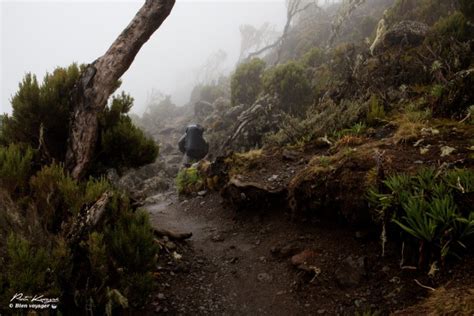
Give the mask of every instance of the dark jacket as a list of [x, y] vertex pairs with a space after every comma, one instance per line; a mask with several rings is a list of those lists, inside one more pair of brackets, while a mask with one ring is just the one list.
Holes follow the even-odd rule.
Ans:
[[186, 129], [185, 133], [180, 139], [178, 144], [179, 146], [179, 150], [183, 153], [194, 159], [199, 160], [203, 158], [207, 155], [208, 151], [208, 143], [204, 140], [203, 135], [204, 129], [199, 125], [189, 125]]

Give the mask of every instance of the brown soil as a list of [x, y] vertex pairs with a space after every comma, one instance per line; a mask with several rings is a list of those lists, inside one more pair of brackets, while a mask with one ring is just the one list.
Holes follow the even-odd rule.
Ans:
[[[149, 314], [191, 315], [352, 315], [357, 312], [379, 311], [385, 314], [411, 306], [427, 296], [431, 291], [416, 284], [415, 279], [425, 286], [436, 287], [449, 281], [450, 287], [460, 284], [473, 285], [474, 277], [468, 272], [474, 263], [474, 258], [468, 258], [458, 264], [455, 272], [449, 271], [436, 281], [421, 273], [410, 270], [401, 270], [398, 265], [398, 249], [391, 249], [384, 259], [380, 256], [381, 250], [376, 238], [327, 222], [290, 222], [287, 216], [278, 211], [262, 213], [236, 213], [222, 206], [221, 196], [213, 194], [181, 201], [172, 193], [166, 196], [165, 201], [148, 207], [154, 226], [180, 232], [190, 231], [194, 234], [189, 241], [177, 243], [176, 251], [182, 258], [173, 258], [172, 252], [164, 248], [160, 257], [157, 277], [158, 287], [149, 310]], [[348, 256], [355, 258], [366, 257], [366, 267], [362, 278], [357, 285], [350, 286], [340, 286], [334, 274]], [[312, 250], [314, 254], [311, 264], [321, 270], [318, 276], [293, 267], [290, 259], [292, 255], [306, 249]]]
[[[398, 171], [411, 172], [425, 165], [474, 167], [472, 152], [474, 130], [470, 127], [462, 127], [443, 123], [438, 127], [439, 133], [427, 132], [409, 141], [397, 142], [394, 135], [395, 129], [390, 126], [381, 127], [368, 135], [345, 140], [329, 149], [317, 143], [298, 150], [275, 149], [248, 156], [232, 158], [230, 176], [246, 183], [255, 183], [269, 191], [281, 189], [311, 216], [294, 216], [296, 211], [287, 200], [262, 206], [258, 202], [266, 201], [259, 190], [240, 211], [215, 192], [187, 199], [179, 198], [173, 191], [163, 195], [161, 202], [148, 206], [155, 227], [180, 232], [192, 232], [193, 236], [189, 241], [166, 244], [161, 251], [157, 276], [157, 290], [149, 307], [150, 314], [191, 315], [349, 315], [379, 312], [383, 315], [395, 312], [411, 315], [440, 313], [426, 309], [434, 299], [441, 306], [462, 306], [454, 314], [473, 315], [472, 302], [474, 276], [471, 272], [474, 262], [472, 255], [452, 264], [432, 278], [425, 272], [400, 268], [400, 245], [389, 244], [382, 258], [379, 234], [356, 224], [350, 217], [358, 212], [368, 214], [363, 195], [367, 186], [367, 174], [376, 167], [374, 150], [384, 151], [384, 168], [387, 173]], [[307, 256], [307, 262], [297, 269], [291, 262], [292, 256], [303, 251]], [[439, 301], [439, 291], [446, 291], [458, 301]], [[444, 145], [457, 149], [449, 155], [441, 157], [441, 149]], [[319, 216], [314, 212], [322, 207], [326, 213], [340, 214], [340, 216]], [[362, 262], [363, 266], [347, 267], [348, 256], [355, 262]], [[420, 151], [421, 146], [429, 149], [423, 155]], [[257, 207], [247, 207], [249, 203]]]

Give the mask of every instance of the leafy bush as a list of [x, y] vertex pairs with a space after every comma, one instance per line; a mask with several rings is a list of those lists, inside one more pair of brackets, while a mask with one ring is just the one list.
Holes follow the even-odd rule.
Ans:
[[417, 241], [419, 250], [418, 257], [419, 266], [424, 267], [429, 263], [439, 260], [444, 265], [447, 255], [460, 255], [474, 239], [474, 212], [472, 208], [472, 194], [474, 190], [474, 174], [473, 170], [461, 169], [450, 170], [441, 175], [432, 168], [425, 168], [418, 171], [415, 175], [397, 174], [391, 176], [383, 182], [388, 193], [381, 193], [375, 188], [369, 189], [368, 198], [370, 203], [378, 212], [381, 219], [390, 219], [403, 233]]
[[35, 204], [40, 214], [41, 219], [48, 230], [52, 232], [58, 232], [62, 222], [67, 219], [70, 215], [78, 212], [82, 204], [81, 192], [78, 183], [69, 176], [64, 170], [62, 166], [55, 164], [44, 167], [31, 178], [30, 184]]
[[447, 17], [442, 18], [433, 26], [433, 30], [434, 36], [447, 39], [448, 40], [455, 39], [459, 41], [464, 41], [472, 37], [472, 34], [470, 34], [470, 28], [467, 20], [465, 16], [460, 12], [458, 11]]
[[310, 50], [302, 57], [302, 61], [306, 66], [315, 68], [319, 66], [324, 62], [325, 56], [324, 52], [318, 47], [315, 47]]
[[8, 291], [4, 294], [9, 295], [20, 292], [27, 294], [29, 293], [59, 296], [61, 294], [60, 287], [70, 276], [71, 266], [70, 253], [65, 243], [62, 239], [53, 240], [51, 248], [46, 248], [34, 244], [20, 236], [12, 232], [9, 236], [7, 242], [7, 259], [5, 267], [6, 279]]
[[69, 130], [69, 120], [72, 107], [70, 93], [77, 79], [79, 78], [82, 67], [73, 64], [67, 68], [56, 68], [52, 74], [47, 73], [44, 78], [43, 83], [39, 85], [35, 75], [27, 74], [19, 85], [19, 89], [13, 97], [11, 102], [12, 108], [12, 116], [6, 116], [2, 125], [2, 141], [5, 143], [24, 143], [29, 145], [34, 148], [38, 148], [40, 140], [40, 128], [43, 124], [44, 132], [44, 139], [45, 145], [50, 155], [57, 161], [63, 161], [65, 155], [67, 143], [67, 138]]
[[198, 171], [194, 166], [189, 168], [184, 168], [179, 171], [176, 180], [176, 186], [179, 194], [187, 194], [198, 191], [204, 187], [204, 181]]
[[214, 103], [217, 99], [222, 98], [229, 99], [229, 77], [221, 77], [216, 81], [212, 82], [208, 84], [202, 84], [196, 85], [193, 89], [191, 93], [190, 100], [191, 104], [202, 100], [210, 103]]
[[279, 145], [284, 145], [302, 143], [306, 143], [319, 137], [333, 134], [337, 135], [339, 131], [349, 127], [359, 121], [365, 111], [365, 105], [356, 101], [344, 100], [337, 104], [330, 100], [326, 100], [320, 104], [311, 106], [307, 110], [305, 118], [303, 119], [287, 115], [282, 118], [281, 127], [278, 133], [266, 135], [265, 140], [266, 144]]
[[[34, 75], [27, 74], [19, 86], [19, 90], [12, 99], [12, 116], [3, 116], [0, 134], [0, 141], [3, 145], [14, 143], [24, 143], [34, 148], [38, 148], [41, 141], [43, 157], [49, 157], [49, 162], [63, 162], [67, 151], [67, 142], [69, 131], [69, 121], [73, 105], [70, 96], [75, 83], [78, 79], [83, 68], [74, 64], [66, 68], [56, 68], [52, 74], [46, 74], [43, 83], [39, 85]], [[99, 143], [97, 144], [94, 165], [90, 167], [93, 172], [102, 172], [104, 168], [115, 168], [121, 170], [131, 167], [137, 167], [147, 163], [153, 162], [157, 154], [157, 148], [155, 144], [144, 136], [143, 132], [134, 126], [127, 114], [133, 104], [133, 98], [123, 93], [112, 98], [111, 106], [105, 109], [100, 120], [99, 129]]]
[[262, 89], [262, 79], [261, 77], [265, 68], [265, 62], [257, 58], [255, 58], [248, 62], [238, 66], [231, 78], [231, 103], [233, 107], [240, 104], [250, 105], [254, 103]]
[[123, 274], [119, 283], [121, 291], [134, 306], [142, 306], [148, 299], [148, 295], [153, 291], [153, 279], [151, 272], [155, 268], [156, 256], [158, 249], [154, 240], [154, 236], [147, 211], [139, 211], [135, 212], [124, 212], [116, 224], [107, 228], [104, 235], [106, 240], [108, 253], [118, 269], [123, 269]]
[[27, 186], [30, 175], [32, 162], [34, 153], [30, 147], [26, 147], [14, 144], [11, 144], [7, 147], [0, 147], [0, 185], [5, 189], [12, 194], [18, 191], [23, 191]]
[[293, 115], [304, 115], [308, 106], [312, 100], [312, 90], [308, 79], [305, 73], [305, 69], [302, 64], [292, 61], [285, 64], [279, 65], [266, 71], [263, 77], [263, 90], [265, 94], [277, 96], [279, 100], [281, 109], [286, 112]]
[[87, 182], [85, 186], [85, 190], [84, 194], [83, 203], [91, 203], [97, 201], [102, 195], [104, 193], [108, 190], [112, 190], [112, 186], [108, 181], [108, 180], [103, 177], [102, 177], [98, 179], [91, 177]]

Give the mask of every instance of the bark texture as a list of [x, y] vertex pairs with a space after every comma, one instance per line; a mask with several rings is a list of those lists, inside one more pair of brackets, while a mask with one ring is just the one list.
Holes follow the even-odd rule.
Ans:
[[91, 161], [98, 134], [98, 115], [104, 108], [110, 95], [118, 88], [117, 81], [130, 66], [141, 47], [160, 26], [169, 14], [176, 0], [147, 0], [129, 24], [118, 37], [104, 55], [100, 57], [87, 67], [76, 85], [73, 95], [75, 105], [72, 116], [68, 147], [66, 158], [66, 165], [75, 179], [82, 178]]

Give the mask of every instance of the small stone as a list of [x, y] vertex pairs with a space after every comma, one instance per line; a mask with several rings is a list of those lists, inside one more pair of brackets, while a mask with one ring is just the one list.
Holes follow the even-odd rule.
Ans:
[[171, 251], [176, 249], [177, 247], [175, 243], [171, 241], [169, 241], [165, 243], [165, 247], [169, 250], [171, 250]]
[[205, 196], [207, 194], [207, 190], [203, 190], [201, 191], [200, 191], [196, 194], [199, 196]]
[[218, 234], [214, 235], [211, 238], [212, 241], [215, 242], [221, 242], [225, 240], [225, 239], [222, 235]]
[[165, 299], [165, 295], [162, 293], [158, 293], [157, 298], [160, 300], [164, 300]]
[[268, 178], [268, 181], [272, 182], [277, 180], [278, 179], [278, 175], [272, 175], [272, 176]]
[[340, 286], [345, 288], [355, 286], [359, 284], [362, 280], [362, 279], [365, 274], [365, 264], [366, 258], [362, 257], [356, 260], [355, 260], [350, 256], [343, 260], [335, 272], [335, 277], [337, 282]]
[[205, 201], [203, 201], [199, 203], [201, 204], [199, 205], [203, 206], [205, 203]]
[[326, 313], [326, 310], [324, 309], [320, 309], [316, 312], [321, 315], [322, 314]]
[[272, 276], [267, 273], [259, 273], [257, 277], [258, 281], [263, 282], [271, 282], [273, 278], [272, 277]]
[[440, 150], [441, 150], [441, 157], [443, 157], [451, 155], [456, 149], [452, 147], [446, 146], [442, 146]]
[[316, 256], [317, 255], [315, 251], [309, 249], [305, 249], [305, 250], [295, 255], [291, 258], [291, 263], [295, 266], [299, 266], [305, 264], [312, 264], [311, 260], [313, 262]]

